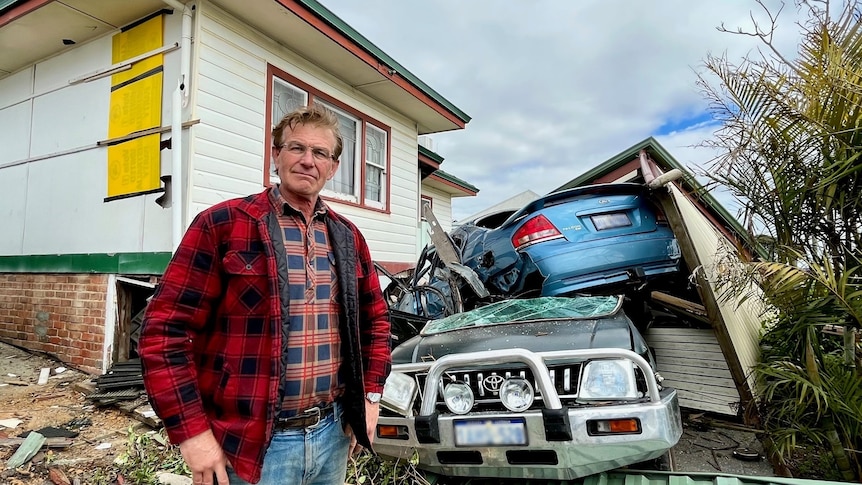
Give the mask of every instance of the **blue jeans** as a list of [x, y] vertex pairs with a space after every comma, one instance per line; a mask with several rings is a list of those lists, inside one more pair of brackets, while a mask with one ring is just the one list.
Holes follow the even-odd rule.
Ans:
[[[349, 440], [343, 430], [342, 407], [336, 402], [333, 413], [321, 420], [315, 427], [276, 431], [265, 454], [261, 480], [257, 485], [341, 485], [345, 484], [349, 444]], [[247, 485], [248, 483], [237, 476], [232, 468], [227, 468], [231, 485]]]

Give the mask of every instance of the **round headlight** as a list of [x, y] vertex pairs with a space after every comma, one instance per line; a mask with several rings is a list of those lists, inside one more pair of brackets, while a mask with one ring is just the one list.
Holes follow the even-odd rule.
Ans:
[[469, 386], [463, 383], [451, 383], [445, 386], [443, 393], [444, 400], [449, 410], [456, 414], [466, 414], [472, 409], [474, 402], [474, 398], [473, 393]]
[[523, 378], [508, 378], [502, 384], [499, 391], [499, 395], [504, 406], [511, 411], [516, 412], [520, 412], [526, 410], [533, 404], [534, 398], [534, 391], [530, 382]]

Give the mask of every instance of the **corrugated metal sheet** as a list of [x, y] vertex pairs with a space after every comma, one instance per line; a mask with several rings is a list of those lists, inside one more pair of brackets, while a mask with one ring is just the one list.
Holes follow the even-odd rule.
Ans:
[[[847, 485], [847, 482], [776, 477], [747, 476], [709, 473], [651, 472], [625, 471], [619, 470], [592, 475], [578, 480], [564, 481], [534, 480], [525, 481], [518, 485], [825, 485], [836, 484]], [[470, 479], [462, 485], [486, 485], [497, 484], [500, 480], [480, 479]]]

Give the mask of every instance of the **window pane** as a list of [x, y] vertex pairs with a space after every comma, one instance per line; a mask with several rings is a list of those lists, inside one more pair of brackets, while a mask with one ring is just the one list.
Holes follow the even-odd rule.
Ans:
[[386, 133], [369, 125], [366, 134], [366, 162], [373, 164], [381, 168], [385, 168], [386, 146]]
[[366, 200], [381, 202], [383, 175], [383, 171], [379, 168], [369, 165], [366, 167], [366, 195], [365, 193]]
[[366, 125], [365, 151], [366, 161], [365, 194], [365, 200], [377, 202], [381, 204], [385, 202], [385, 186], [386, 152], [387, 148], [386, 139], [386, 132], [382, 131], [371, 125]]
[[273, 127], [279, 123], [284, 116], [299, 107], [307, 105], [307, 93], [278, 79], [274, 79], [273, 85], [272, 112], [272, 121]]
[[315, 99], [315, 103], [330, 109], [339, 118], [339, 128], [343, 141], [343, 151], [339, 158], [340, 162], [339, 167], [334, 177], [326, 184], [325, 189], [348, 196], [352, 200], [357, 200], [357, 155], [358, 151], [357, 147], [359, 127], [359, 121], [352, 117], [323, 101]]

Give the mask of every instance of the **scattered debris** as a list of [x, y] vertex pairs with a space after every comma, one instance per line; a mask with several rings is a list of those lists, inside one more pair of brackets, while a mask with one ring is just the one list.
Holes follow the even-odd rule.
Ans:
[[71, 485], [70, 481], [64, 472], [60, 469], [56, 467], [50, 467], [49, 470], [49, 478], [53, 484], [58, 485]]
[[103, 442], [96, 446], [95, 449], [99, 450], [103, 450], [110, 449], [112, 446], [113, 445], [109, 442]]
[[[67, 429], [63, 427], [47, 426], [34, 431], [48, 438], [57, 437], [69, 438], [73, 438], [78, 436], [79, 432]], [[28, 431], [21, 434], [20, 437], [25, 438], [32, 432]]]
[[39, 451], [46, 441], [46, 437], [36, 432], [32, 432], [28, 436], [19, 447], [18, 449], [7, 462], [7, 467], [12, 469], [17, 468], [26, 463]]
[[192, 485], [193, 481], [192, 478], [171, 473], [165, 472], [157, 472], [156, 475], [158, 479], [158, 483], [162, 485]]
[[752, 450], [748, 448], [738, 448], [733, 451], [732, 456], [737, 459], [745, 461], [757, 461], [762, 458], [760, 454], [756, 451]]
[[4, 427], [5, 428], [13, 429], [15, 428], [23, 422], [22, 420], [14, 418], [9, 418], [11, 419], [6, 419], [0, 420], [0, 426]]
[[41, 369], [39, 378], [37, 384], [40, 385], [44, 385], [48, 383], [48, 379], [50, 375], [51, 369], [47, 367], [45, 367]]
[[[49, 448], [67, 448], [73, 445], [74, 443], [72, 439], [63, 437], [54, 437], [50, 438], [45, 438], [45, 442], [42, 446]], [[11, 446], [16, 446], [20, 447], [27, 439], [19, 436], [18, 438], [0, 438], [0, 447]]]
[[140, 359], [136, 358], [114, 364], [106, 374], [99, 376], [96, 380], [95, 391], [87, 396], [88, 400], [97, 401], [97, 405], [106, 405], [113, 404], [119, 401], [138, 399], [144, 392], [142, 371]]

